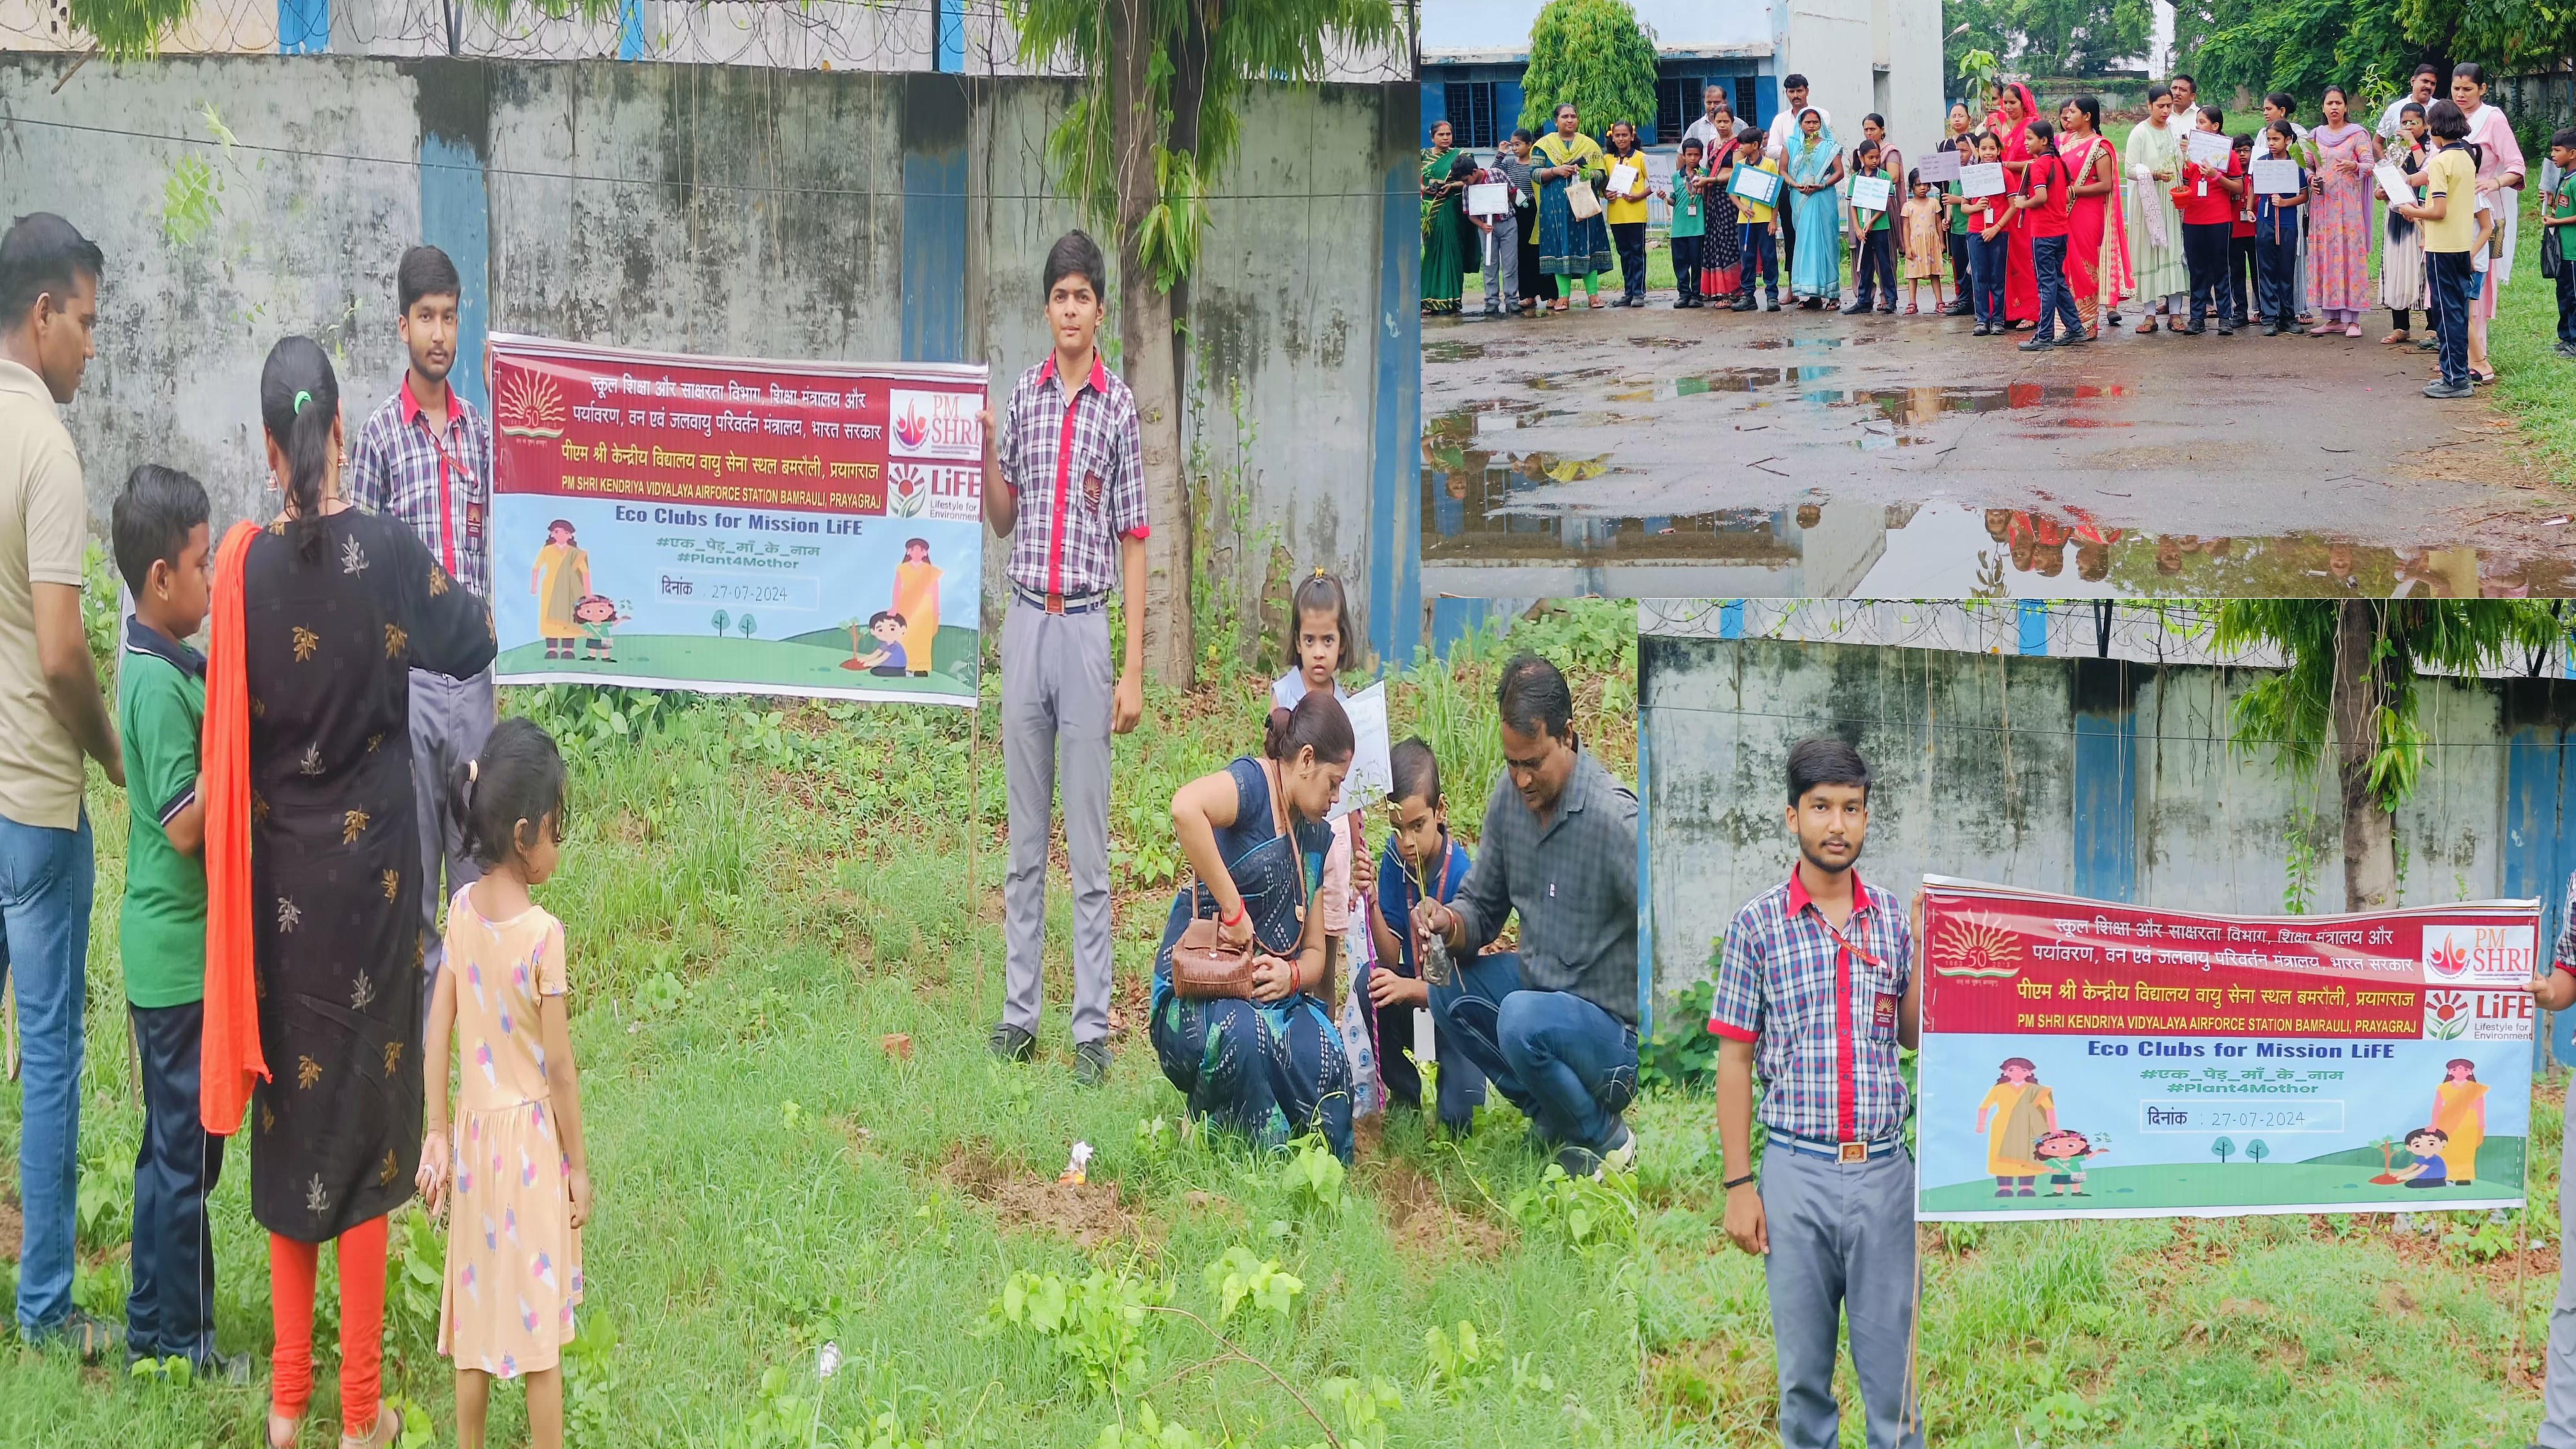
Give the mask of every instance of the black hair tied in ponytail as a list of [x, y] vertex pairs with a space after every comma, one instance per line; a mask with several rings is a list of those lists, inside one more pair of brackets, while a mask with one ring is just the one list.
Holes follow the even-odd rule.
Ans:
[[1293, 762], [1301, 751], [1311, 749], [1317, 762], [1348, 763], [1355, 753], [1355, 733], [1340, 702], [1327, 692], [1309, 691], [1293, 709], [1273, 708], [1265, 729], [1263, 753], [1268, 758], [1284, 764]]
[[283, 338], [269, 352], [259, 385], [263, 428], [288, 461], [287, 499], [294, 515], [293, 534], [300, 555], [309, 560], [320, 556], [322, 486], [332, 462], [332, 434], [340, 416], [337, 379], [325, 352], [311, 339], [300, 335]]
[[[555, 743], [542, 727], [515, 716], [497, 722], [477, 757], [454, 770], [449, 781], [451, 809], [463, 826], [464, 845], [486, 867], [497, 865], [538, 843], [535, 831], [551, 815], [554, 839], [561, 841], [568, 813], [565, 764]], [[528, 822], [528, 834], [518, 832], [520, 821]]]

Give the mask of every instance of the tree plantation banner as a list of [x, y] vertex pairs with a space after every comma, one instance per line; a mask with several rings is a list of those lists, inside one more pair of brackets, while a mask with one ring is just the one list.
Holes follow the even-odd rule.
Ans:
[[2525, 988], [2541, 958], [2537, 901], [2484, 902], [2349, 915], [2257, 917], [2177, 913], [1928, 876], [1923, 923], [1924, 974], [1917, 1134], [1918, 1216], [1930, 1220], [2435, 1210], [2521, 1205], [2535, 1008]]
[[496, 451], [492, 521], [498, 678], [514, 684], [556, 681], [972, 705], [979, 656], [982, 438], [978, 419], [988, 374], [982, 366], [791, 363], [675, 356], [495, 334], [489, 346]]

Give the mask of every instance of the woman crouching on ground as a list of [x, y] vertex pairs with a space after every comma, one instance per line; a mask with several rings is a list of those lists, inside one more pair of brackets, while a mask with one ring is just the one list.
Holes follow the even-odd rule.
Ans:
[[[1150, 1034], [1164, 1073], [1186, 1097], [1191, 1115], [1212, 1119], [1268, 1148], [1317, 1132], [1345, 1162], [1352, 1154], [1350, 1068], [1329, 1010], [1330, 960], [1322, 910], [1312, 909], [1333, 836], [1326, 820], [1352, 760], [1355, 734], [1342, 707], [1328, 692], [1311, 692], [1292, 709], [1272, 709], [1260, 759], [1244, 757], [1181, 788], [1170, 809], [1179, 843], [1199, 879], [1176, 897], [1154, 968]], [[1193, 919], [1213, 919], [1223, 946], [1251, 946], [1253, 962], [1247, 996], [1183, 997], [1174, 988], [1173, 950]]]

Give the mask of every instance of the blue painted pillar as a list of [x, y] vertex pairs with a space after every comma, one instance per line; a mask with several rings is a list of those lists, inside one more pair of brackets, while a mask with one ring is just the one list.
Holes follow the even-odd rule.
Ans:
[[1434, 656], [1445, 658], [1452, 647], [1485, 626], [1493, 614], [1492, 601], [1482, 598], [1441, 597], [1433, 600], [1431, 651]]
[[[2507, 775], [2504, 817], [2503, 892], [2508, 898], [2535, 897], [2541, 901], [2540, 950], [2550, 951], [2561, 926], [2570, 856], [2576, 856], [2576, 843], [2564, 839], [2565, 828], [2576, 824], [2576, 780], [2568, 779], [2564, 733], [2558, 728], [2528, 724], [2516, 728], [2507, 739]], [[2576, 1010], [2554, 1013], [2544, 1042], [2558, 1061], [2576, 1060]], [[2536, 1065], [2546, 1064], [2546, 1056], [2536, 1058]]]
[[618, 35], [617, 58], [622, 61], [636, 61], [642, 59], [644, 52], [644, 35], [642, 11], [642, 0], [620, 0], [618, 7]]
[[2041, 600], [2019, 600], [2017, 611], [2017, 651], [2026, 656], [2045, 656], [2048, 652], [2048, 610], [2046, 602]]
[[[1421, 644], [1421, 465], [1419, 267], [1420, 224], [1418, 175], [1410, 161], [1400, 159], [1385, 172], [1381, 227], [1379, 314], [1374, 343], [1371, 464], [1370, 595], [1366, 624], [1372, 648], [1382, 662], [1409, 662]], [[1392, 143], [1402, 138], [1400, 105], [1389, 105], [1383, 135]]]
[[328, 52], [330, 45], [330, 17], [328, 0], [278, 0], [279, 54], [318, 54]]
[[1723, 640], [1738, 640], [1744, 636], [1744, 600], [1738, 599], [1722, 602], [1719, 611], [1719, 637]]
[[905, 361], [953, 362], [966, 360], [964, 304], [968, 176], [965, 144], [968, 110], [961, 82], [947, 77], [919, 76], [907, 81], [902, 120], [901, 320], [902, 354]]
[[2073, 817], [2073, 894], [2094, 899], [2127, 902], [2135, 899], [2136, 704], [2126, 675], [2131, 666], [2117, 660], [2075, 659], [2076, 676], [2072, 771]]
[[942, 73], [961, 74], [965, 71], [966, 43], [965, 0], [937, 0], [934, 69]]
[[470, 140], [424, 131], [419, 146], [421, 240], [446, 252], [460, 276], [458, 359], [449, 383], [473, 405], [489, 415], [490, 407], [484, 353], [490, 318], [489, 275], [489, 219], [484, 162]]

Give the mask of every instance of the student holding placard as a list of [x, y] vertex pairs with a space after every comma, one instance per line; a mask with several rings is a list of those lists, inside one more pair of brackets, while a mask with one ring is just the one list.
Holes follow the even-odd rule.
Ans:
[[1541, 302], [1553, 302], [1557, 295], [1556, 278], [1540, 271], [1538, 185], [1534, 175], [1532, 155], [1535, 137], [1527, 128], [1516, 129], [1503, 149], [1514, 161], [1510, 172], [1519, 179], [1514, 201], [1514, 220], [1517, 242], [1518, 306], [1523, 315], [1533, 314]]
[[2473, 206], [2478, 172], [2466, 149], [2467, 121], [2457, 104], [2442, 99], [2427, 108], [2428, 132], [2435, 151], [2423, 170], [2424, 200], [2398, 209], [2421, 228], [2437, 343], [2441, 376], [2423, 390], [2428, 397], [2459, 400], [2472, 396], [2468, 354], [2467, 286], [2472, 269], [2470, 255], [2479, 235]]
[[1931, 182], [1944, 210], [1947, 233], [1946, 247], [1951, 267], [1954, 299], [1946, 312], [1950, 315], [1965, 315], [1972, 309], [1968, 209], [1956, 169], [1961, 162], [1974, 160], [1974, 118], [1966, 102], [1952, 104], [1947, 123], [1948, 131], [1933, 155], [1922, 163], [1923, 180]]
[[[2003, 311], [2010, 217], [2006, 209], [2008, 198], [1999, 186], [1996, 190], [1978, 192], [1965, 206], [1972, 229], [1970, 239], [1971, 281], [1977, 326], [1974, 335], [1987, 336], [2010, 330]], [[1963, 185], [1975, 192], [1989, 177], [2000, 178], [2000, 140], [1991, 133], [1980, 133], [1976, 141], [1978, 161], [1975, 170], [1985, 176], [1973, 177], [1963, 170]]]
[[[2021, 179], [2034, 159], [2029, 131], [2037, 116], [2037, 103], [2027, 87], [2017, 82], [2007, 85], [1998, 100], [1998, 111], [1988, 118], [1988, 125], [2001, 139], [2001, 162], [2012, 191], [2021, 192]], [[2006, 233], [2008, 265], [2005, 284], [2006, 316], [2016, 326], [2039, 319], [2039, 302], [2031, 238], [2017, 214]]]
[[2295, 136], [2286, 119], [2268, 123], [2264, 133], [2270, 167], [2257, 160], [2254, 191], [2256, 196], [2257, 313], [2266, 337], [2306, 331], [2297, 320], [2292, 276], [2297, 269], [2300, 217], [2309, 189], [2309, 174], [2291, 152]]
[[2235, 216], [2230, 228], [2227, 261], [2227, 297], [2231, 307], [2230, 316], [2236, 328], [2250, 327], [2255, 310], [2256, 229], [2255, 224], [2257, 199], [2251, 176], [2255, 142], [2251, 134], [2230, 137], [2236, 167], [2248, 180], [2237, 200]]
[[2229, 142], [2219, 129], [2224, 115], [2214, 106], [2199, 111], [2198, 129], [2186, 137], [2186, 155], [2174, 193], [2182, 220], [2191, 292], [2187, 335], [2198, 336], [2206, 332], [2209, 312], [2217, 312], [2220, 335], [2233, 335], [2235, 328], [2227, 298], [2228, 239], [2243, 187]]
[[[2253, 149], [2256, 159], [2269, 158], [2262, 131], [2276, 121], [2292, 125], [2291, 157], [2310, 170], [2315, 170], [2309, 129], [2293, 120], [2297, 100], [2286, 91], [2275, 91], [2265, 97], [2263, 103], [2263, 121], [2254, 138]], [[2307, 256], [2309, 248], [2303, 212], [2293, 275], [2295, 315], [2303, 326], [2314, 323], [2307, 295]]]
[[1469, 217], [1482, 234], [1484, 297], [1484, 314], [1489, 317], [1500, 317], [1506, 308], [1516, 306], [1520, 285], [1516, 198], [1528, 188], [1528, 167], [1510, 144], [1498, 147], [1493, 164], [1482, 169], [1469, 191]]
[[1842, 309], [1845, 315], [1859, 315], [1875, 309], [1886, 313], [1895, 311], [1896, 285], [1893, 257], [1893, 235], [1888, 214], [1893, 188], [1892, 176], [1883, 160], [1884, 150], [1877, 141], [1865, 141], [1856, 149], [1849, 206], [1849, 224], [1854, 240], [1854, 300]]
[[1612, 123], [1605, 160], [1608, 170], [1603, 187], [1607, 224], [1618, 256], [1623, 294], [1610, 305], [1617, 307], [1641, 307], [1645, 304], [1647, 203], [1649, 191], [1644, 153], [1639, 148], [1634, 124], [1625, 120]]
[[1754, 311], [1757, 273], [1766, 295], [1764, 311], [1779, 311], [1778, 245], [1781, 234], [1778, 203], [1783, 180], [1779, 162], [1765, 154], [1766, 135], [1749, 124], [1738, 132], [1736, 157], [1730, 188], [1739, 215], [1740, 289], [1732, 311]]

